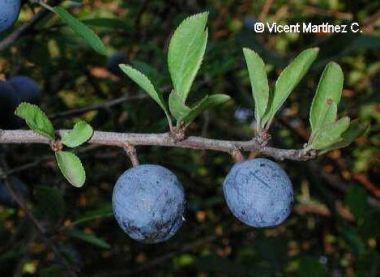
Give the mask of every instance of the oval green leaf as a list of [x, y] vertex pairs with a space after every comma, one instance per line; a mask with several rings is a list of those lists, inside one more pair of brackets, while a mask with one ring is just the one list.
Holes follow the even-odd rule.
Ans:
[[341, 141], [342, 139], [342, 135], [348, 128], [350, 124], [350, 120], [348, 117], [344, 117], [339, 120], [333, 123], [326, 125], [317, 132], [314, 139], [313, 140], [311, 146], [312, 148], [318, 150], [322, 150], [332, 145]]
[[59, 16], [74, 32], [85, 40], [94, 50], [100, 54], [105, 55], [107, 54], [107, 50], [101, 39], [98, 37], [94, 31], [71, 15], [69, 12], [64, 9], [60, 7], [52, 7], [51, 10]]
[[189, 111], [187, 115], [183, 117], [183, 121], [188, 125], [189, 124], [200, 114], [206, 110], [224, 103], [230, 100], [230, 96], [222, 94], [214, 94], [216, 95], [206, 96], [200, 101]]
[[138, 70], [128, 65], [122, 64], [121, 63], [120, 68], [129, 78], [130, 78], [144, 90], [163, 110], [168, 118], [170, 118], [170, 116], [165, 102], [161, 93], [157, 91], [152, 83], [148, 77]]
[[343, 87], [344, 77], [343, 72], [341, 68], [337, 63], [331, 62], [325, 68], [321, 76], [317, 89], [316, 93], [313, 99], [310, 111], [310, 116], [309, 118], [311, 126], [312, 132], [316, 131], [323, 126], [323, 122], [322, 122], [328, 107], [326, 104], [326, 102], [333, 100], [338, 106], [340, 101]]
[[86, 178], [86, 174], [83, 166], [81, 161], [80, 160], [74, 153], [63, 151], [59, 151], [55, 153], [55, 154], [58, 166], [62, 173], [69, 183], [78, 188], [83, 186], [85, 182]]
[[267, 107], [269, 96], [269, 88], [267, 76], [264, 63], [260, 56], [255, 52], [247, 48], [243, 48], [243, 51], [247, 65], [251, 86], [252, 91], [252, 95], [255, 103], [255, 118], [259, 127], [261, 127], [261, 120], [265, 113]]
[[262, 124], [271, 123], [274, 116], [281, 107], [288, 97], [292, 91], [298, 84], [307, 72], [313, 62], [316, 58], [319, 50], [318, 48], [312, 48], [303, 51], [282, 71], [276, 82], [275, 87], [274, 94], [271, 96], [264, 119]]
[[53, 125], [49, 119], [43, 111], [37, 106], [29, 103], [23, 102], [16, 108], [15, 114], [19, 117], [25, 120], [26, 123], [29, 127], [31, 129], [37, 133], [50, 139], [53, 140], [55, 139], [55, 131]]
[[174, 89], [178, 95], [182, 103], [185, 103], [192, 84], [202, 62], [206, 47], [208, 34], [206, 28], [208, 13], [204, 12], [188, 17], [178, 26], [171, 39], [168, 51], [168, 66]]
[[65, 145], [72, 148], [79, 146], [88, 141], [92, 136], [94, 131], [93, 129], [87, 122], [83, 121], [78, 121], [74, 126], [73, 130], [70, 131], [64, 134], [63, 134], [61, 142]]

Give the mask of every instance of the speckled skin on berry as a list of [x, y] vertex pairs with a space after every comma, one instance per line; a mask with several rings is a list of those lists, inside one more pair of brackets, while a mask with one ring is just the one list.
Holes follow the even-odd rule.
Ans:
[[22, 0], [1, 0], [0, 3], [0, 32], [2, 32], [12, 26], [13, 24], [17, 19], [20, 11], [21, 1]]
[[138, 241], [146, 243], [156, 243], [165, 241], [172, 237], [181, 226], [183, 221], [183, 215], [185, 208], [185, 199], [183, 186], [172, 172], [162, 166], [146, 164], [134, 167], [124, 172], [118, 180], [114, 188], [112, 201], [114, 214], [121, 228], [132, 238]]
[[290, 214], [293, 202], [293, 190], [291, 182], [285, 171], [276, 163], [267, 159], [260, 158], [246, 161], [235, 164], [227, 176], [223, 186], [224, 195], [228, 206], [232, 212], [239, 220], [248, 225], [255, 227], [271, 227], [281, 224]]

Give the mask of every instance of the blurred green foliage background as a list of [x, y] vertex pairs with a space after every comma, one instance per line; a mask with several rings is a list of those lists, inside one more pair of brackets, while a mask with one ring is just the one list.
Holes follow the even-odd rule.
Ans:
[[[289, 59], [308, 47], [320, 46], [320, 53], [310, 72], [293, 93], [271, 129], [272, 145], [285, 148], [301, 148], [308, 138], [308, 112], [322, 69], [327, 62], [334, 60], [341, 65], [345, 74], [345, 86], [339, 114], [371, 122], [371, 129], [350, 147], [328, 153], [314, 161], [281, 163], [292, 179], [296, 193], [296, 203], [290, 218], [278, 228], [257, 230], [244, 226], [233, 217], [223, 199], [221, 185], [233, 162], [229, 156], [219, 153], [157, 147], [138, 147], [140, 162], [161, 164], [176, 173], [184, 185], [188, 202], [186, 222], [175, 237], [166, 243], [155, 245], [142, 245], [131, 240], [118, 226], [111, 213], [111, 193], [118, 176], [131, 165], [121, 149], [92, 146], [81, 147], [79, 154], [85, 165], [88, 177], [85, 187], [76, 189], [67, 184], [57, 171], [53, 156], [46, 147], [37, 145], [1, 146], [1, 151], [7, 162], [11, 173], [25, 182], [32, 193], [26, 202], [69, 263], [80, 270], [80, 276], [124, 276], [144, 273], [156, 276], [380, 276], [380, 59], [380, 1], [318, 1], [314, 0], [290, 1], [215, 1], [198, 0], [176, 1], [153, 1], [89, 0], [83, 1], [64, 1], [63, 5], [78, 18], [95, 30], [107, 46], [110, 57], [114, 52], [122, 55], [120, 62], [131, 63], [151, 77], [157, 87], [167, 89], [170, 82], [166, 61], [168, 41], [179, 22], [191, 14], [206, 10], [210, 12], [208, 27], [210, 35], [204, 61], [190, 95], [194, 101], [206, 94], [227, 93], [234, 99], [229, 103], [206, 113], [192, 124], [189, 133], [208, 137], [244, 140], [253, 136], [253, 104], [242, 47], [250, 47], [260, 54], [268, 66], [268, 75], [272, 84]], [[167, 129], [164, 115], [158, 106], [144, 95], [128, 78], [114, 74], [107, 69], [107, 58], [97, 54], [51, 13], [11, 47], [0, 53], [0, 73], [3, 78], [20, 74], [32, 77], [43, 87], [44, 94], [41, 106], [54, 120], [55, 126], [64, 128], [81, 119], [88, 120], [96, 130], [128, 132], [163, 132]], [[22, 210], [0, 205], [0, 276], [7, 276], [65, 276], [65, 268], [38, 234]], [[301, 22], [347, 24], [356, 21], [361, 24], [362, 34], [284, 34], [255, 33], [252, 26], [255, 21], [274, 22], [285, 24]], [[13, 30], [30, 19], [34, 10], [24, 4], [20, 19]]]

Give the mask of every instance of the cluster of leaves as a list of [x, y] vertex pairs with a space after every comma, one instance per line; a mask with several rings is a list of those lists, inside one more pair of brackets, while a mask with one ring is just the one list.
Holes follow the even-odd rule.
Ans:
[[[356, 120], [350, 123], [350, 119], [347, 116], [337, 120], [338, 105], [341, 97], [344, 79], [341, 67], [336, 62], [330, 62], [325, 68], [320, 79], [316, 92], [311, 105], [310, 114], [311, 135], [308, 143], [305, 149], [311, 149], [327, 151], [340, 148], [346, 147], [358, 137], [363, 134], [369, 126]], [[275, 115], [282, 106], [292, 91], [298, 84], [304, 76], [316, 58], [319, 50], [318, 48], [313, 48], [305, 50], [298, 55], [280, 74], [275, 84], [274, 92], [270, 94], [265, 65], [260, 56], [252, 50], [245, 48], [243, 50], [247, 65], [255, 104], [255, 116], [258, 131], [268, 130]]]
[[178, 26], [171, 39], [168, 52], [168, 66], [173, 85], [173, 89], [169, 96], [168, 103], [164, 100], [162, 93], [156, 90], [154, 86], [147, 76], [136, 69], [129, 65], [120, 65], [121, 70], [126, 74], [154, 99], [164, 111], [168, 119], [169, 125], [173, 124], [172, 123], [171, 115], [175, 118], [177, 123], [177, 127], [183, 126], [187, 126], [200, 114], [207, 109], [224, 103], [230, 99], [229, 95], [221, 94], [215, 94], [210, 96], [206, 96], [196, 103], [189, 107], [186, 102], [189, 95], [192, 84], [203, 60], [207, 44], [208, 32], [206, 28], [208, 13], [204, 12], [187, 18]]
[[67, 151], [61, 151], [61, 144], [62, 144], [70, 148], [78, 147], [88, 141], [93, 136], [93, 129], [89, 124], [83, 121], [80, 121], [75, 124], [72, 130], [62, 133], [60, 138], [58, 138], [52, 123], [43, 111], [38, 106], [28, 103], [21, 103], [16, 109], [15, 114], [21, 118], [24, 119], [29, 128], [35, 132], [49, 139], [52, 143], [52, 149], [54, 150], [57, 163], [60, 170], [69, 183], [76, 187], [80, 187], [84, 185], [86, 179], [86, 175], [81, 161], [74, 153]]
[[[192, 107], [188, 107], [186, 103], [192, 84], [202, 62], [207, 44], [208, 33], [206, 27], [208, 13], [201, 13], [189, 17], [182, 22], [174, 33], [169, 45], [168, 58], [168, 66], [174, 88], [169, 96], [169, 110], [161, 92], [157, 91], [146, 75], [128, 65], [120, 65], [121, 69], [126, 74], [154, 99], [164, 111], [171, 125], [171, 114], [177, 121], [177, 126], [190, 124], [200, 113], [209, 108], [223, 103], [229, 100], [229, 96], [221, 94], [206, 96]], [[350, 125], [350, 120], [347, 116], [337, 120], [338, 107], [343, 87], [343, 72], [338, 64], [331, 62], [326, 67], [320, 79], [310, 112], [310, 121], [312, 133], [306, 149], [324, 150], [325, 151], [345, 147], [351, 143], [367, 129], [368, 125], [353, 121]], [[268, 130], [276, 114], [294, 89], [306, 74], [317, 56], [320, 49], [314, 48], [304, 50], [282, 71], [276, 82], [274, 91], [270, 93], [265, 64], [259, 55], [251, 49], [245, 48], [243, 50], [247, 65], [255, 104], [255, 117], [257, 124], [257, 132], [268, 131]]]

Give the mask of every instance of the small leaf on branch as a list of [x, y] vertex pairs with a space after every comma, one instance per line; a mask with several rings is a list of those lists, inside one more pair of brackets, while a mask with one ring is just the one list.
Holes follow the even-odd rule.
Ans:
[[178, 95], [182, 103], [185, 103], [192, 84], [202, 62], [206, 47], [207, 41], [207, 30], [205, 30], [207, 21], [208, 13], [204, 12], [205, 13], [200, 13], [187, 18], [178, 26], [171, 39], [168, 51], [168, 66], [174, 89]]
[[203, 112], [208, 109], [224, 103], [230, 100], [230, 96], [222, 94], [214, 94], [216, 95], [206, 96], [193, 107], [186, 116], [184, 116], [182, 120], [188, 125], [189, 124], [200, 114]]
[[80, 160], [74, 153], [63, 151], [59, 151], [55, 153], [55, 154], [58, 166], [60, 169], [65, 178], [69, 181], [69, 183], [76, 187], [81, 187], [85, 184], [86, 174], [81, 161]]
[[334, 101], [338, 106], [339, 104], [343, 87], [344, 76], [341, 67], [337, 64], [331, 61], [325, 68], [321, 76], [314, 99], [313, 99], [310, 111], [310, 121], [312, 132], [314, 132], [324, 125], [322, 121], [328, 107], [326, 104], [327, 101]]
[[322, 150], [332, 145], [333, 144], [340, 142], [342, 139], [342, 135], [348, 128], [350, 123], [350, 119], [348, 117], [344, 117], [339, 120], [333, 123], [331, 123], [322, 127], [316, 134], [311, 144], [311, 148], [318, 150]]
[[264, 63], [260, 56], [255, 52], [247, 48], [243, 48], [243, 51], [247, 65], [251, 86], [252, 91], [252, 95], [254, 99], [255, 105], [255, 118], [260, 128], [261, 126], [261, 120], [265, 113], [267, 107], [269, 96], [269, 88], [267, 76]]
[[98, 37], [94, 31], [71, 15], [69, 12], [64, 9], [60, 7], [54, 7], [50, 8], [50, 10], [57, 14], [74, 32], [85, 40], [94, 50], [100, 54], [105, 55], [107, 54], [107, 50], [101, 39]]
[[173, 116], [177, 121], [178, 122], [191, 111], [191, 109], [183, 103], [178, 95], [175, 91], [172, 91], [169, 96], [169, 107], [170, 111]]
[[87, 122], [83, 121], [78, 121], [74, 126], [73, 130], [70, 131], [64, 134], [63, 134], [61, 142], [65, 145], [72, 148], [79, 146], [86, 142], [92, 137], [93, 133], [93, 129]]
[[55, 131], [53, 126], [51, 122], [44, 112], [37, 106], [32, 104], [23, 102], [16, 108], [15, 114], [19, 117], [25, 120], [27, 125], [34, 131], [39, 134], [53, 140], [55, 139]]
[[270, 98], [265, 116], [262, 124], [270, 123], [277, 112], [281, 107], [288, 97], [292, 91], [298, 84], [307, 72], [313, 62], [316, 58], [319, 50], [318, 48], [312, 48], [303, 51], [282, 71], [276, 82], [275, 87], [274, 94]]
[[168, 118], [170, 118], [166, 103], [165, 102], [161, 93], [157, 91], [152, 83], [149, 79], [148, 77], [138, 70], [128, 65], [122, 64], [121, 63], [120, 68], [129, 78], [130, 78], [144, 90], [163, 110]]
[[360, 122], [358, 121], [360, 120], [356, 119], [351, 122], [349, 127], [342, 135], [342, 140], [339, 142], [332, 145], [327, 148], [324, 149], [324, 152], [330, 151], [332, 150], [346, 147], [352, 143], [359, 137], [364, 134], [369, 127], [369, 124]]
[[318, 129], [313, 130], [310, 137], [310, 140], [314, 140], [313, 139], [322, 127], [323, 128], [329, 124], [333, 124], [336, 121], [337, 117], [337, 106], [335, 102], [330, 99], [329, 99], [323, 104], [327, 107], [324, 108], [325, 110], [323, 118], [320, 119], [319, 125]]

